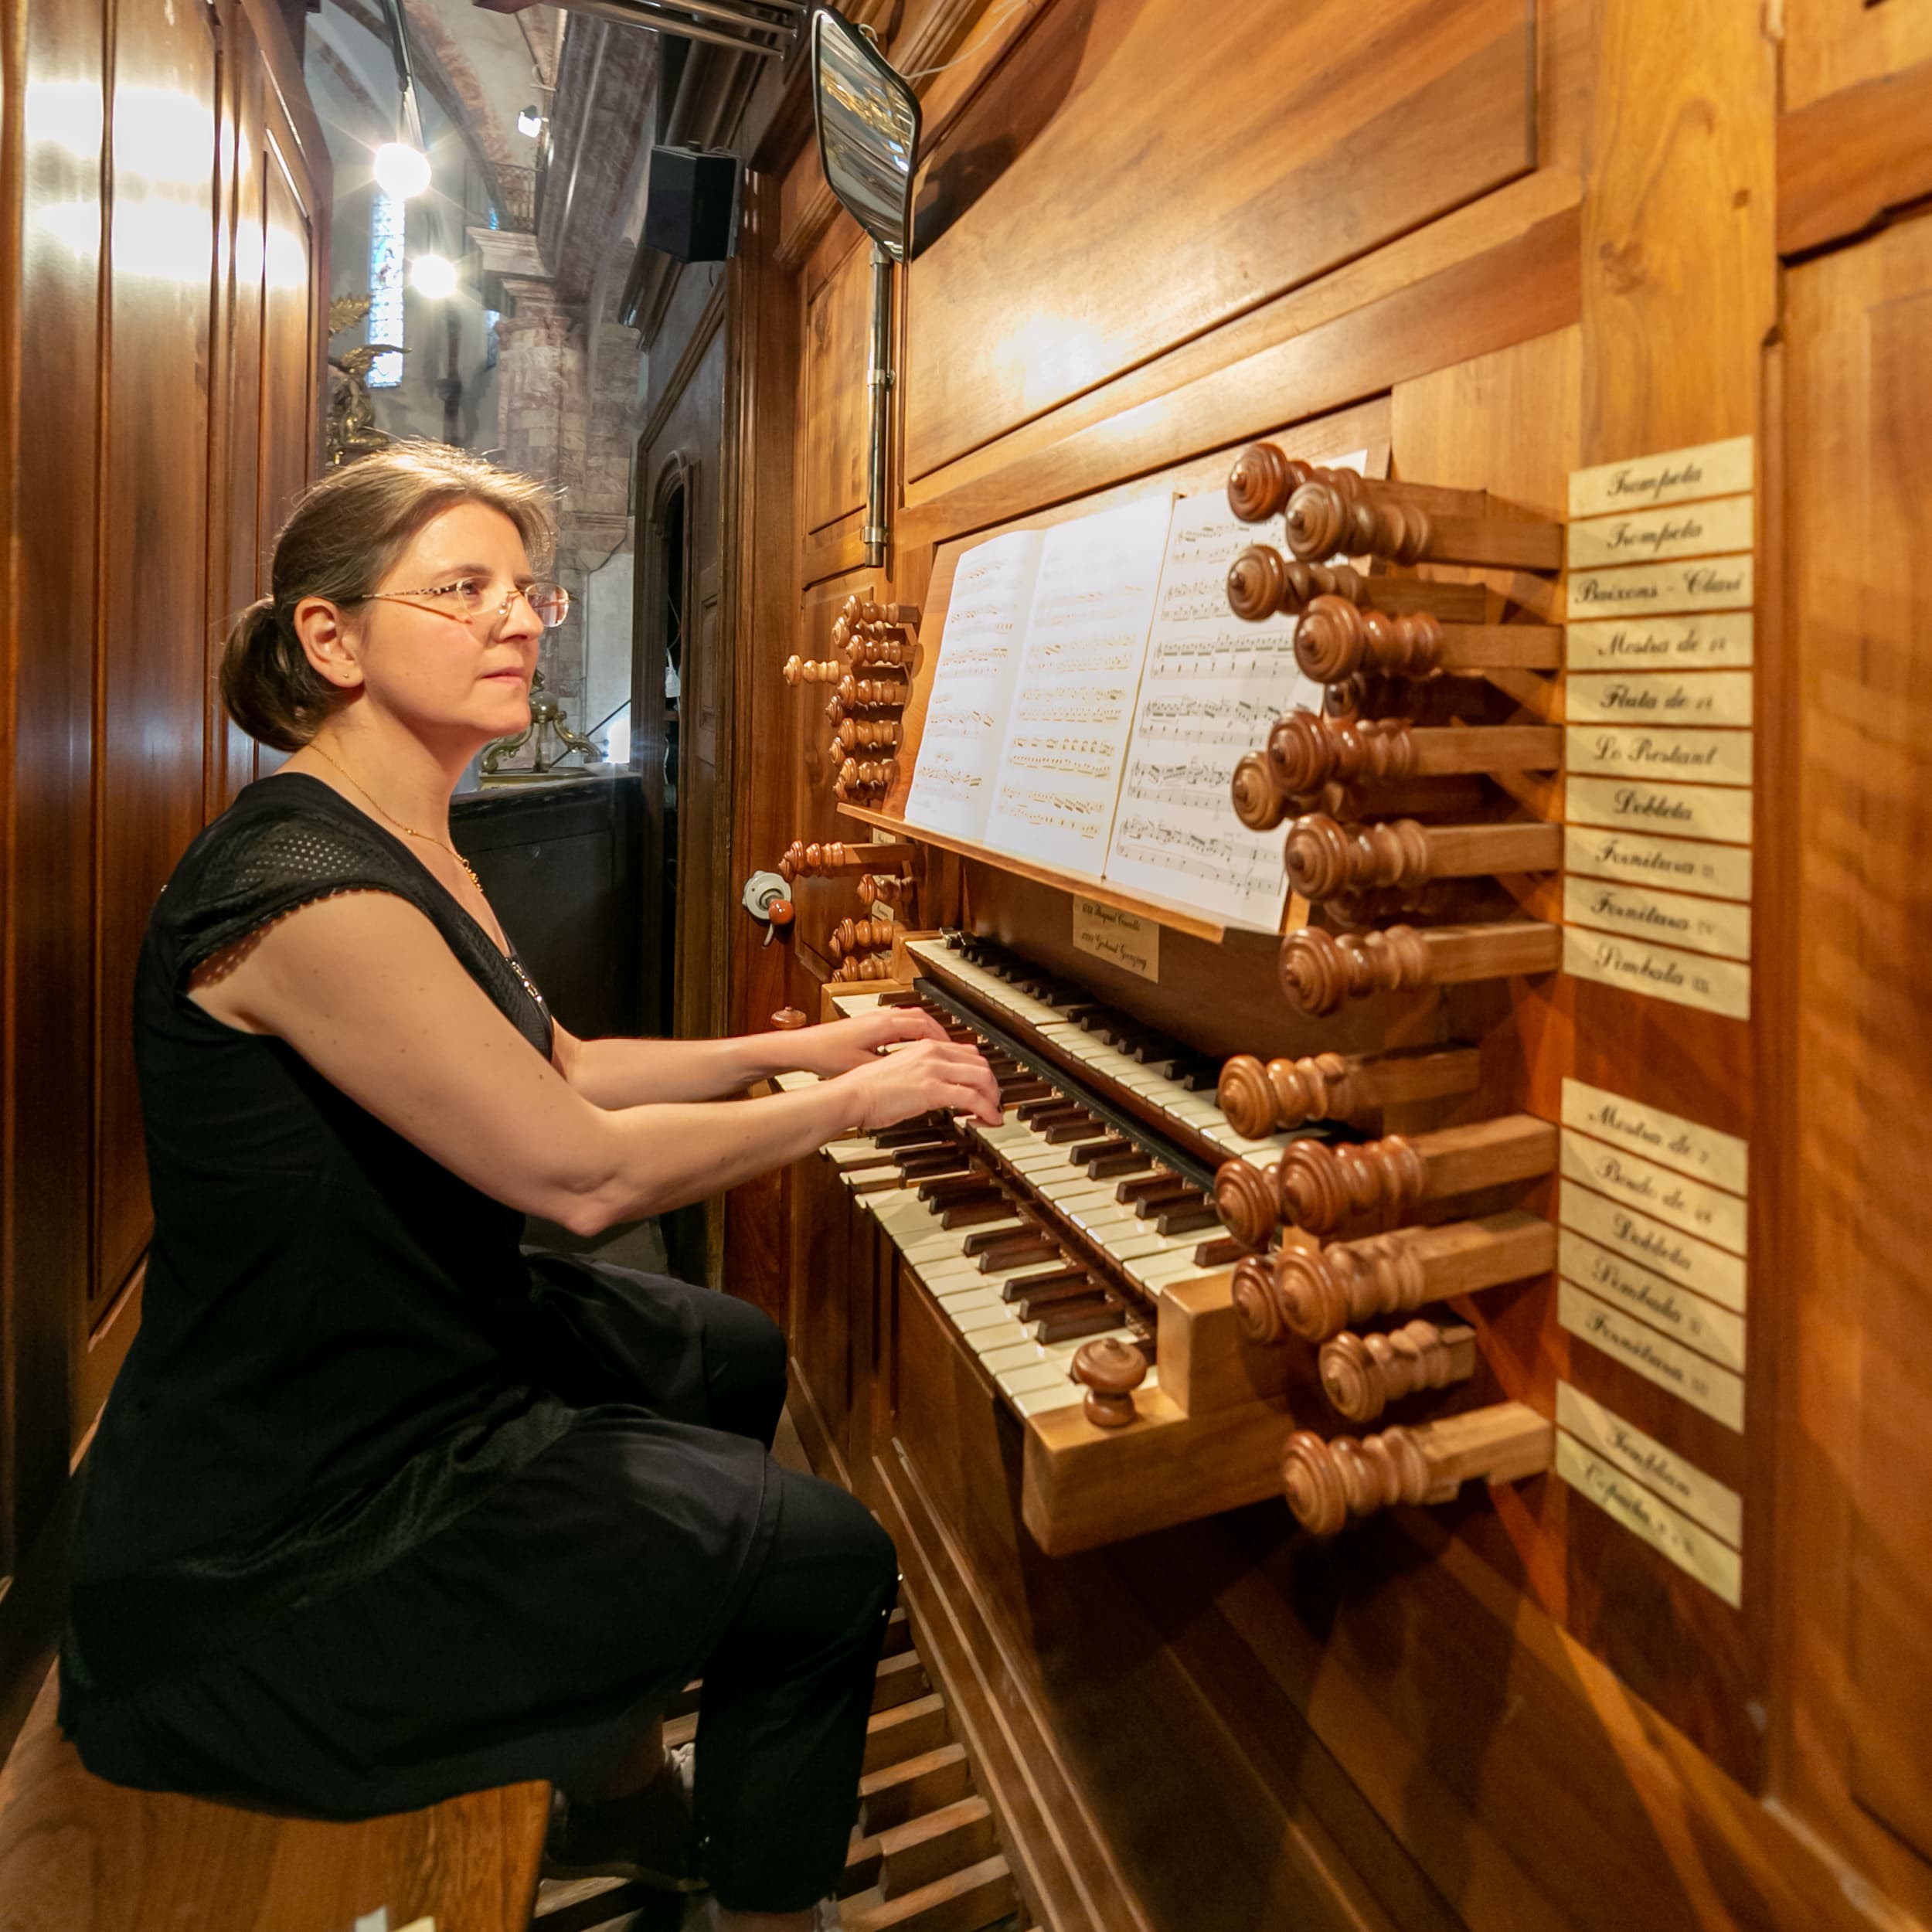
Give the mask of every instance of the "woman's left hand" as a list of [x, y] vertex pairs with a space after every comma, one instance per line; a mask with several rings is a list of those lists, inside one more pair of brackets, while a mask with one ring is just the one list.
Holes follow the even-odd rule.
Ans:
[[942, 1026], [924, 1009], [910, 1005], [873, 1008], [848, 1018], [804, 1028], [793, 1036], [799, 1069], [830, 1079], [861, 1066], [889, 1045], [922, 1039], [943, 1040], [947, 1037]]

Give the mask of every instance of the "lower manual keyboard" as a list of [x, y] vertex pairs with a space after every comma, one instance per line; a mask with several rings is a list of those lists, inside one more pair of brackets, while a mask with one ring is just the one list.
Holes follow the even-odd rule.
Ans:
[[[1163, 1287], [1233, 1260], [1233, 1245], [1220, 1232], [1209, 1192], [1212, 1175], [1190, 1156], [1121, 1114], [923, 983], [914, 994], [954, 1039], [978, 1046], [995, 1074], [1005, 1111], [1001, 1124], [932, 1118], [832, 1142], [823, 1150], [862, 1212], [870, 1214], [1005, 1398], [1023, 1416], [1066, 1406], [1083, 1399], [1070, 1373], [1073, 1356], [1087, 1340], [1112, 1336], [1151, 1352], [1156, 1301]], [[787, 1087], [812, 1077], [788, 1074], [779, 1083]]]

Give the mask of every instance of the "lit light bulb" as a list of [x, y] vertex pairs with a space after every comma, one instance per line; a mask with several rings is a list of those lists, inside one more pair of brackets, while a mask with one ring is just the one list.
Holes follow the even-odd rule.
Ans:
[[457, 273], [455, 265], [446, 258], [430, 253], [416, 257], [410, 272], [411, 285], [418, 294], [431, 300], [444, 300], [454, 294], [457, 284]]
[[403, 142], [388, 142], [376, 148], [372, 161], [376, 180], [386, 192], [397, 199], [406, 200], [420, 195], [428, 188], [430, 180], [430, 165], [427, 155], [417, 148]]
[[541, 132], [543, 118], [538, 108], [533, 104], [526, 107], [519, 113], [516, 125], [519, 132], [527, 137], [535, 138]]

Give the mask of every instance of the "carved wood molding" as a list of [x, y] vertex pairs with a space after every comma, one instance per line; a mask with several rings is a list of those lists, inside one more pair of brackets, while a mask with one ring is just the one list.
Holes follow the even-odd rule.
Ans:
[[1833, 93], [1779, 118], [1777, 131], [1777, 247], [1787, 257], [1849, 239], [1881, 224], [1893, 212], [1932, 192], [1932, 146], [1924, 131], [1932, 123], [1932, 60]]
[[[1315, 417], [1401, 383], [1575, 321], [1580, 310], [1578, 215], [1573, 202], [1485, 249], [1284, 339], [1243, 353], [1254, 318], [1245, 317], [1079, 401], [1083, 426], [1049, 440], [1057, 412], [1011, 438], [1025, 451], [998, 468], [998, 447], [953, 468], [961, 481], [947, 488], [945, 471], [909, 488], [897, 528], [901, 547], [941, 542], [962, 531], [988, 527], [1044, 503], [1085, 495], [1186, 457], [1243, 444], [1286, 415]], [[808, 577], [830, 574], [808, 544]], [[1309, 294], [1304, 289], [1268, 306], [1284, 311]]]

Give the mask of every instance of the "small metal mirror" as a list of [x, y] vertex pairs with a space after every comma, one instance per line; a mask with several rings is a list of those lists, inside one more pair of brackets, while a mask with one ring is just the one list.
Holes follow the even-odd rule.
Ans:
[[904, 262], [910, 249], [913, 174], [921, 116], [917, 96], [859, 30], [832, 8], [816, 11], [811, 21], [815, 111], [821, 163], [832, 192], [864, 230], [896, 261]]
[[811, 19], [815, 116], [821, 166], [834, 194], [872, 240], [872, 275], [868, 502], [863, 536], [869, 564], [885, 566], [889, 543], [887, 459], [892, 369], [892, 266], [910, 257], [913, 183], [920, 119], [918, 97], [862, 32], [830, 5], [823, 5]]

